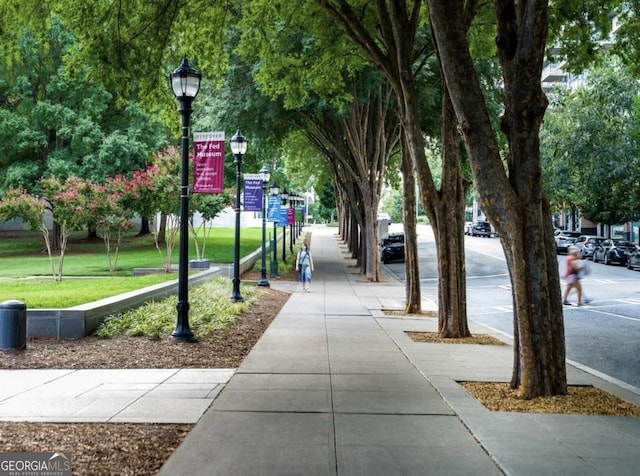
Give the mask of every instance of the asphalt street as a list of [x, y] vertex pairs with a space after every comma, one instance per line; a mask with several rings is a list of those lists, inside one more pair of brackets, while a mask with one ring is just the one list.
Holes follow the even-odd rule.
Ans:
[[[640, 388], [640, 272], [628, 270], [621, 266], [589, 262], [591, 273], [582, 279], [585, 293], [590, 300], [589, 304], [583, 307], [571, 306], [564, 308], [567, 359], [573, 364], [623, 385]], [[511, 288], [503, 251], [499, 239], [465, 236], [468, 318], [503, 332], [509, 336], [513, 335]], [[437, 302], [437, 269], [435, 243], [430, 227], [422, 225], [419, 229], [418, 243], [420, 266], [421, 288], [424, 295]], [[385, 265], [400, 278], [404, 279], [404, 262]], [[565, 255], [559, 255], [558, 260], [560, 273], [564, 268]], [[569, 300], [575, 304], [576, 296], [574, 291]]]

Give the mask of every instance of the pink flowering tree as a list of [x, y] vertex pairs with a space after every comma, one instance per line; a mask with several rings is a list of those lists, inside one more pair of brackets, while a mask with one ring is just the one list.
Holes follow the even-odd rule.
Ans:
[[63, 264], [70, 232], [84, 229], [90, 223], [94, 223], [94, 216], [90, 207], [93, 184], [87, 181], [74, 177], [70, 177], [63, 182], [54, 177], [40, 179], [41, 185], [49, 207], [53, 214], [54, 221], [59, 227], [60, 238], [57, 268], [52, 263], [52, 269], [55, 280], [61, 281], [63, 274]]
[[32, 231], [39, 231], [42, 233], [49, 258], [52, 271], [55, 279], [55, 269], [53, 261], [52, 249], [49, 232], [44, 220], [45, 212], [47, 208], [47, 202], [43, 199], [30, 194], [23, 189], [19, 188], [7, 190], [0, 201], [0, 220], [6, 221], [11, 220], [21, 220], [27, 224]]
[[117, 183], [113, 181], [108, 181], [106, 185], [94, 185], [92, 200], [88, 205], [92, 213], [98, 235], [103, 239], [106, 249], [107, 263], [109, 271], [115, 271], [117, 264], [119, 248], [126, 233], [133, 228], [133, 223], [131, 217], [132, 213], [125, 208], [123, 204], [123, 193]]
[[166, 218], [166, 227], [163, 237], [158, 229], [154, 230], [155, 244], [162, 257], [163, 252], [160, 246], [164, 237], [164, 268], [167, 273], [171, 271], [172, 254], [176, 244], [179, 230], [180, 220], [179, 206], [180, 194], [180, 167], [181, 155], [176, 147], [168, 147], [154, 155], [152, 162], [153, 166], [151, 175], [155, 199], [155, 210]]

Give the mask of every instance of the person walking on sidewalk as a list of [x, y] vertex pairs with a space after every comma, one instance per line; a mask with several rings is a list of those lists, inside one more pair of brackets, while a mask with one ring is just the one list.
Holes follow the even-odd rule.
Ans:
[[314, 269], [313, 260], [309, 249], [305, 240], [301, 245], [300, 249], [297, 254], [296, 261], [296, 268], [299, 273], [299, 278], [305, 292], [309, 292], [309, 288], [311, 281], [311, 274]]
[[[568, 297], [572, 289], [576, 289], [577, 295], [577, 306], [582, 306], [582, 300], [583, 292], [580, 280], [580, 275], [583, 271], [583, 266], [581, 262], [579, 248], [571, 246], [569, 249], [565, 264], [565, 271], [564, 276], [567, 283], [563, 295], [563, 305], [571, 305], [568, 299]], [[584, 301], [588, 304], [588, 299]]]

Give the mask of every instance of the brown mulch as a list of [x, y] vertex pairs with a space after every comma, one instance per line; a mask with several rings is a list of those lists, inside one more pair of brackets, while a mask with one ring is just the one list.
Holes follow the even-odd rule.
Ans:
[[[85, 338], [79, 340], [29, 339], [25, 351], [0, 352], [0, 369], [41, 369], [54, 368], [75, 369], [98, 368], [236, 368], [240, 364], [289, 298], [288, 293], [270, 289], [258, 302], [253, 305], [229, 328], [194, 343], [177, 343], [170, 340], [153, 340], [137, 337], [124, 337], [112, 339]], [[71, 452], [73, 475], [154, 475], [194, 425], [183, 424], [57, 423], [0, 422], [0, 452], [48, 451]], [[245, 279], [253, 278], [250, 273]]]
[[404, 331], [415, 342], [437, 343], [458, 344], [494, 345], [506, 345], [505, 343], [492, 336], [484, 334], [478, 334], [466, 337], [456, 338], [444, 338], [439, 336], [437, 332], [426, 332]]
[[[601, 389], [589, 386], [568, 386], [567, 395], [534, 398], [526, 400], [519, 396], [518, 391], [510, 388], [507, 383], [499, 382], [458, 382], [472, 396], [479, 401], [488, 409], [494, 411], [569, 414], [592, 415], [640, 416], [640, 407], [617, 397]], [[437, 332], [422, 332], [404, 331], [414, 342], [431, 343], [493, 345], [507, 345], [493, 336], [480, 334], [462, 338], [440, 338]]]
[[640, 417], [640, 407], [617, 397], [597, 388], [589, 386], [568, 386], [568, 395], [560, 396], [538, 397], [526, 401], [519, 396], [517, 390], [511, 389], [507, 383], [487, 382], [459, 382], [468, 393], [478, 400], [488, 409], [494, 411], [544, 413], [593, 415], [628, 416]]

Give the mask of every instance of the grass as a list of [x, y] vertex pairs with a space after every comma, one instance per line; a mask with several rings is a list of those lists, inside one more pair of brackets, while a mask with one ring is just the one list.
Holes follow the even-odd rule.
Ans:
[[[134, 268], [157, 268], [163, 266], [163, 259], [154, 244], [153, 237], [128, 235], [120, 246], [117, 265], [115, 272], [109, 272], [105, 245], [101, 240], [86, 241], [86, 234], [73, 234], [70, 240], [64, 260], [63, 276], [131, 276]], [[0, 234], [0, 277], [22, 278], [32, 276], [52, 276], [51, 265], [40, 233], [26, 232], [14, 232]], [[205, 250], [205, 258], [214, 263], [233, 263], [235, 237], [233, 228], [215, 228], [208, 239]], [[241, 229], [240, 255], [245, 256], [261, 246], [261, 228], [253, 227]], [[178, 243], [172, 253], [172, 263], [178, 264]], [[196, 258], [193, 243], [189, 242], [190, 259]], [[54, 264], [58, 260], [54, 255]]]
[[[62, 282], [55, 282], [52, 277], [50, 261], [44, 248], [43, 237], [37, 232], [0, 232], [0, 302], [15, 299], [25, 302], [28, 308], [64, 308], [111, 296], [161, 282], [176, 279], [176, 275], [172, 274], [133, 277], [133, 268], [162, 268], [163, 260], [155, 246], [152, 237], [127, 236], [120, 247], [117, 270], [111, 273], [108, 269], [105, 247], [103, 241], [88, 241], [85, 234], [76, 234], [71, 237], [64, 261]], [[204, 256], [213, 263], [233, 263], [235, 233], [233, 228], [214, 228], [208, 240]], [[245, 256], [261, 246], [261, 227], [241, 229], [240, 255]], [[172, 254], [172, 262], [178, 264], [178, 246]], [[189, 241], [190, 259], [195, 258], [193, 242]]]
[[69, 278], [59, 282], [42, 278], [15, 280], [0, 280], [0, 302], [13, 299], [24, 302], [28, 308], [62, 308], [71, 307], [159, 283], [169, 280], [176, 279], [176, 275], [158, 274], [134, 277], [90, 278]]

